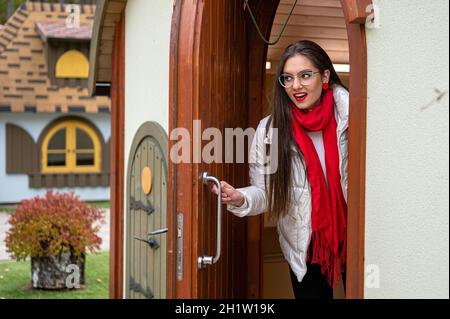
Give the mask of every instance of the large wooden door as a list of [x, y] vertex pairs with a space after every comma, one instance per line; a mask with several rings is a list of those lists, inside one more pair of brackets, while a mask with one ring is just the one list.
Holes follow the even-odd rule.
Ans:
[[[202, 120], [202, 127], [218, 127], [223, 134], [224, 128], [255, 127], [262, 116], [264, 77], [267, 48], [252, 24], [244, 9], [244, 0], [175, 0], [172, 24], [170, 76], [170, 128], [185, 127], [191, 134], [191, 142], [194, 134], [193, 120]], [[176, 245], [175, 238], [169, 237], [169, 268], [170, 297], [261, 297], [262, 275], [261, 241], [263, 224], [260, 216], [239, 220], [225, 211], [222, 226], [223, 240], [222, 257], [218, 264], [202, 270], [197, 269], [197, 258], [202, 255], [214, 256], [216, 223], [215, 214], [215, 202], [202, 183], [201, 175], [204, 171], [235, 186], [247, 186], [247, 166], [237, 164], [208, 164], [190, 162], [169, 166], [169, 190], [172, 198], [169, 202], [169, 227], [176, 231], [178, 217], [183, 217], [182, 247]], [[348, 209], [347, 298], [363, 297], [364, 269], [364, 190], [365, 154], [366, 80], [366, 49], [364, 23], [371, 0], [341, 0], [346, 19], [349, 42], [351, 74], [350, 79], [349, 164]], [[258, 25], [265, 38], [269, 37], [274, 17], [280, 0], [250, 0], [250, 5], [255, 13]], [[181, 275], [176, 273], [175, 269], [182, 269]], [[195, 151], [191, 144], [191, 152]]]
[[[190, 162], [186, 163], [173, 164], [169, 171], [171, 184], [170, 190], [174, 200], [169, 203], [169, 209], [172, 213], [170, 227], [177, 230], [183, 244], [179, 240], [173, 253], [169, 253], [169, 262], [175, 265], [169, 279], [176, 292], [173, 297], [182, 298], [247, 298], [247, 263], [248, 251], [247, 228], [249, 220], [237, 218], [223, 208], [221, 256], [217, 263], [202, 269], [198, 268], [198, 257], [203, 255], [214, 256], [216, 252], [217, 214], [216, 198], [202, 182], [202, 173], [206, 172], [237, 187], [246, 185], [248, 181], [248, 173], [246, 164], [227, 163], [214, 163], [206, 164], [201, 157], [202, 146], [211, 142], [206, 140], [196, 144], [201, 138], [202, 132], [207, 128], [218, 128], [224, 137], [226, 128], [248, 127], [250, 111], [257, 113], [260, 110], [248, 110], [248, 61], [247, 30], [243, 0], [231, 0], [183, 1], [175, 1], [172, 37], [171, 60], [171, 98], [170, 121], [171, 130], [175, 128], [186, 128], [191, 135]], [[223, 141], [223, 162], [225, 153], [225, 142]], [[182, 219], [182, 228], [178, 223]]]
[[[218, 97], [212, 83], [224, 86], [222, 92], [226, 93], [227, 102], [239, 100], [238, 104], [226, 104], [221, 100], [209, 109], [210, 114], [224, 119], [226, 125], [233, 124], [232, 118], [239, 116], [236, 123], [247, 122], [248, 126], [255, 127], [262, 114], [262, 91], [264, 84], [264, 70], [267, 48], [247, 19], [244, 24], [243, 0], [174, 0], [174, 12], [172, 22], [170, 69], [170, 129], [183, 126], [192, 132], [192, 120], [198, 118], [201, 108], [203, 115]], [[260, 297], [261, 275], [260, 244], [261, 222], [257, 217], [245, 220], [246, 226], [234, 218], [231, 224], [225, 224], [227, 235], [233, 238], [224, 253], [228, 256], [228, 267], [232, 262], [232, 267], [219, 270], [198, 273], [196, 259], [199, 255], [199, 240], [205, 227], [205, 218], [199, 219], [200, 194], [204, 196], [200, 173], [205, 167], [214, 175], [215, 170], [200, 165], [187, 163], [176, 165], [169, 161], [168, 224], [168, 297], [201, 297], [230, 295], [231, 290], [234, 296]], [[362, 298], [364, 294], [364, 262], [365, 132], [367, 81], [367, 58], [364, 23], [368, 14], [367, 9], [373, 0], [341, 0], [348, 28], [351, 72], [350, 82], [349, 165], [347, 282], [347, 298]], [[125, 22], [122, 18], [115, 29], [112, 88], [111, 189], [111, 251], [111, 268], [110, 295], [114, 298], [123, 298], [123, 232], [124, 168], [124, 74]], [[250, 4], [255, 10], [259, 26], [267, 38], [270, 34], [273, 19], [280, 0], [251, 0]], [[238, 186], [246, 185], [247, 171], [241, 167], [224, 165], [220, 177]], [[177, 244], [177, 216], [185, 216], [181, 248]], [[209, 96], [211, 102], [200, 106], [200, 92]], [[222, 71], [235, 82], [222, 83]], [[246, 279], [237, 284], [221, 284], [231, 278], [235, 280]], [[205, 281], [208, 275], [215, 280], [210, 289]], [[243, 238], [245, 243], [233, 248], [234, 243]], [[220, 271], [228, 273], [226, 279], [219, 279]], [[181, 265], [181, 276], [177, 278], [177, 265]], [[202, 59], [209, 59], [209, 64], [198, 58], [202, 52]], [[206, 48], [216, 47], [209, 55]], [[206, 65], [214, 65], [213, 69], [205, 70]], [[248, 92], [242, 91], [242, 84], [248, 88]], [[226, 62], [234, 65], [224, 64], [225, 57], [230, 57]], [[179, 259], [178, 249], [184, 253]], [[219, 106], [225, 114], [217, 112]], [[231, 248], [235, 255], [230, 257]], [[243, 108], [247, 102], [247, 111]], [[203, 20], [204, 15], [210, 18]]]

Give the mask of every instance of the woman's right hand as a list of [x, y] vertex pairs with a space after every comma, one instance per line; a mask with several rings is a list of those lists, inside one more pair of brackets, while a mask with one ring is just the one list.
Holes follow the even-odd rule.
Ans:
[[[239, 207], [243, 205], [245, 201], [245, 199], [244, 194], [238, 191], [232, 186], [226, 182], [225, 181], [221, 181], [222, 194], [222, 202], [223, 204], [227, 204]], [[214, 194], [218, 195], [218, 190], [217, 188], [214, 184], [211, 190]]]

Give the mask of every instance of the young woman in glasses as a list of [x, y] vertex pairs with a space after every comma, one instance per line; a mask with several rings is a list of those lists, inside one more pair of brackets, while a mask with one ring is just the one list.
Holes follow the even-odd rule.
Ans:
[[[347, 136], [348, 124], [349, 94], [339, 78], [327, 53], [316, 43], [309, 41], [300, 41], [287, 47], [281, 58], [277, 71], [277, 80], [274, 84], [271, 105], [271, 114], [260, 122], [251, 147], [249, 164], [251, 186], [237, 189], [222, 180], [222, 202], [228, 205], [227, 209], [236, 215], [242, 217], [268, 212], [276, 219], [280, 245], [285, 258], [289, 264], [293, 290], [296, 298], [333, 298], [333, 289], [337, 282], [345, 272], [346, 248], [348, 140]], [[267, 174], [267, 167], [260, 159], [266, 158], [268, 152], [272, 159], [275, 151], [278, 166]], [[276, 129], [279, 143], [272, 143], [272, 129]], [[212, 191], [218, 195], [218, 189], [213, 186]]]

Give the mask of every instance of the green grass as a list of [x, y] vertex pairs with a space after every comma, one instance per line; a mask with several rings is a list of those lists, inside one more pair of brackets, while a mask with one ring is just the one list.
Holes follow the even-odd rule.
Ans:
[[12, 213], [16, 209], [15, 205], [0, 205], [0, 212], [5, 213]]
[[31, 261], [12, 261], [0, 262], [0, 299], [6, 298], [7, 299], [108, 299], [109, 265], [109, 252], [102, 252], [95, 254], [88, 254], [86, 262], [85, 275], [86, 284], [84, 289], [73, 290], [51, 291], [39, 290], [30, 288], [31, 276]]
[[106, 208], [110, 208], [110, 202], [108, 201], [102, 201], [100, 202], [87, 202], [88, 205], [92, 206], [96, 206], [96, 207], [101, 209]]
[[[93, 202], [88, 202], [86, 203], [90, 206], [95, 206], [100, 209], [110, 208], [110, 202], [108, 201], [95, 201]], [[8, 205], [0, 205], [0, 212], [5, 213], [11, 213], [15, 211], [16, 207], [16, 205], [12, 204]]]

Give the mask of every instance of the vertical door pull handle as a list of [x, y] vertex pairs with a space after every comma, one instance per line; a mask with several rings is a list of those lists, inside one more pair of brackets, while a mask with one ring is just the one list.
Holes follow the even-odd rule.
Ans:
[[205, 171], [202, 175], [203, 184], [208, 184], [208, 182], [213, 182], [216, 186], [218, 190], [217, 203], [217, 223], [216, 246], [216, 252], [215, 256], [198, 256], [198, 269], [205, 268], [208, 265], [216, 264], [220, 257], [221, 253], [221, 235], [222, 213], [222, 206], [221, 185], [219, 180], [216, 177], [210, 176]]

